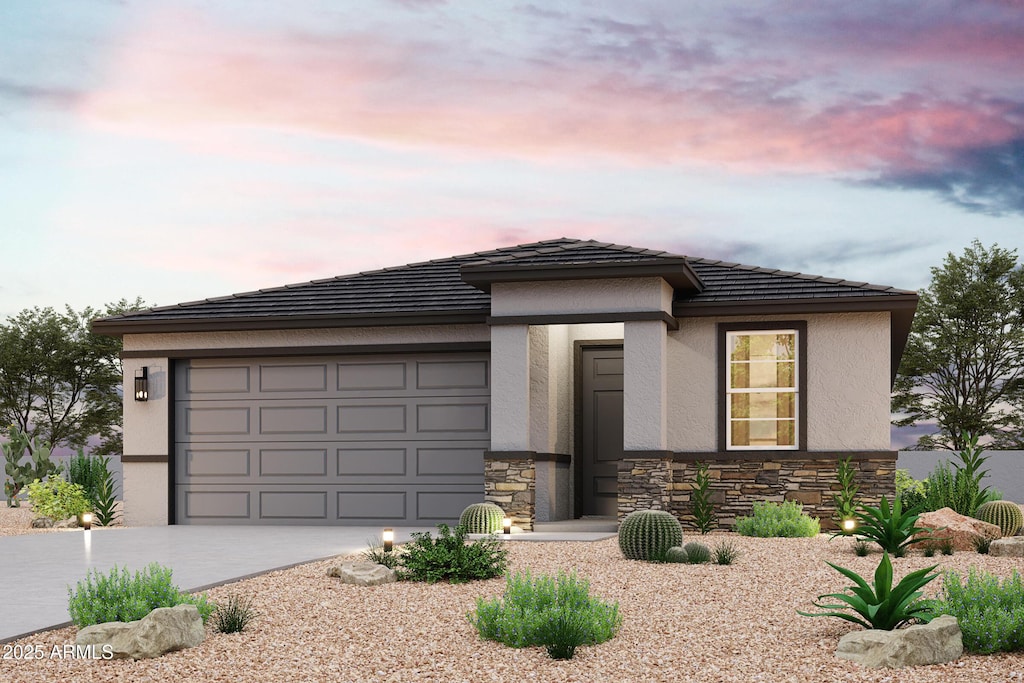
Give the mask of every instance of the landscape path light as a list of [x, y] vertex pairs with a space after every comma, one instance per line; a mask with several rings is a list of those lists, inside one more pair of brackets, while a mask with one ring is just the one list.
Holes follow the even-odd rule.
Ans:
[[393, 528], [385, 528], [382, 533], [383, 549], [385, 553], [389, 553], [393, 551], [394, 533]]

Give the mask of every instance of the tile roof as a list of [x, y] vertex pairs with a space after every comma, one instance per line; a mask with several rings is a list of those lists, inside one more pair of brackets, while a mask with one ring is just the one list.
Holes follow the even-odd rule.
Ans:
[[420, 318], [434, 316], [447, 322], [457, 318], [483, 320], [490, 310], [490, 295], [463, 281], [459, 268], [516, 265], [565, 269], [571, 278], [575, 269], [592, 267], [671, 264], [687, 266], [698, 276], [701, 292], [679, 290], [677, 304], [700, 305], [849, 299], [917, 295], [895, 288], [678, 255], [667, 252], [598, 242], [564, 238], [511, 247], [209, 299], [159, 307], [94, 321], [97, 332], [119, 333], [141, 325], [153, 324], [170, 329], [177, 323], [245, 321], [316, 321], [409, 316]]

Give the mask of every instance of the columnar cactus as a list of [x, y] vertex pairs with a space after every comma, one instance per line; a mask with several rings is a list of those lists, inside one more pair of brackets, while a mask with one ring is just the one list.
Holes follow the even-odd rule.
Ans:
[[479, 534], [488, 534], [502, 531], [502, 522], [505, 515], [503, 510], [498, 505], [486, 502], [473, 504], [464, 509], [460, 516], [459, 525], [466, 527], [468, 533]]
[[664, 559], [669, 548], [682, 545], [682, 528], [678, 520], [668, 512], [653, 510], [632, 512], [624, 518], [620, 526], [618, 537], [620, 549], [626, 558], [648, 561]]
[[1008, 501], [990, 501], [980, 505], [975, 513], [975, 517], [983, 521], [999, 526], [1004, 537], [1015, 535], [1024, 525], [1024, 514], [1016, 503]]
[[692, 564], [701, 564], [710, 562], [711, 556], [711, 549], [706, 545], [699, 542], [692, 542], [685, 544], [684, 549], [688, 558], [688, 562]]

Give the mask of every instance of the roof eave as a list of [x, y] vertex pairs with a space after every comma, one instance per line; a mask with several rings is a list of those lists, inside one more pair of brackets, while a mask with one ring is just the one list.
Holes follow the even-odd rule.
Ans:
[[460, 266], [460, 274], [463, 281], [489, 294], [492, 283], [504, 283], [564, 280], [611, 279], [645, 277], [661, 277], [676, 290], [695, 294], [704, 290], [704, 284], [684, 258], [670, 258], [650, 259], [638, 262], [561, 264], [561, 265], [508, 263], [473, 263]]
[[92, 333], [108, 336], [121, 336], [131, 334], [190, 332], [247, 331], [274, 329], [310, 329], [393, 326], [468, 324], [485, 324], [489, 310], [469, 311], [451, 311], [387, 313], [352, 316], [325, 315], [319, 316], [288, 316], [173, 318], [154, 320], [97, 319], [91, 322]]

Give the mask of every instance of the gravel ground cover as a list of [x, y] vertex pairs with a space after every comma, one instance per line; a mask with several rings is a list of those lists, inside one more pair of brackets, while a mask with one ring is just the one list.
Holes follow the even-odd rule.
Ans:
[[[208, 630], [208, 637], [199, 647], [147, 661], [96, 661], [48, 656], [74, 640], [76, 629], [68, 628], [33, 635], [8, 646], [46, 654], [42, 659], [0, 659], [3, 680], [28, 683], [44, 681], [224, 681], [668, 681], [872, 681], [925, 682], [1024, 681], [1024, 655], [965, 656], [951, 664], [894, 671], [866, 669], [833, 656], [840, 635], [859, 627], [836, 619], [800, 617], [795, 609], [808, 609], [815, 595], [844, 589], [848, 581], [823, 563], [827, 559], [870, 576], [881, 556], [855, 557], [849, 539], [759, 539], [719, 533], [701, 539], [712, 545], [727, 538], [743, 552], [733, 566], [651, 564], [623, 559], [614, 538], [596, 543], [510, 543], [512, 571], [530, 569], [533, 574], [574, 570], [591, 581], [591, 593], [619, 603], [624, 622], [618, 635], [602, 645], [580, 648], [572, 661], [554, 661], [540, 648], [517, 650], [479, 638], [466, 618], [478, 598], [502, 594], [504, 579], [457, 585], [402, 582], [369, 588], [351, 587], [326, 576], [327, 568], [338, 560], [316, 562], [211, 589], [210, 597], [220, 602], [232, 594], [252, 597], [260, 616], [244, 633], [227, 635]], [[894, 561], [896, 577], [933, 563], [963, 572], [974, 565], [1005, 577], [1021, 562], [963, 552], [929, 559], [918, 555]], [[928, 588], [934, 595], [942, 581], [936, 579]]]

